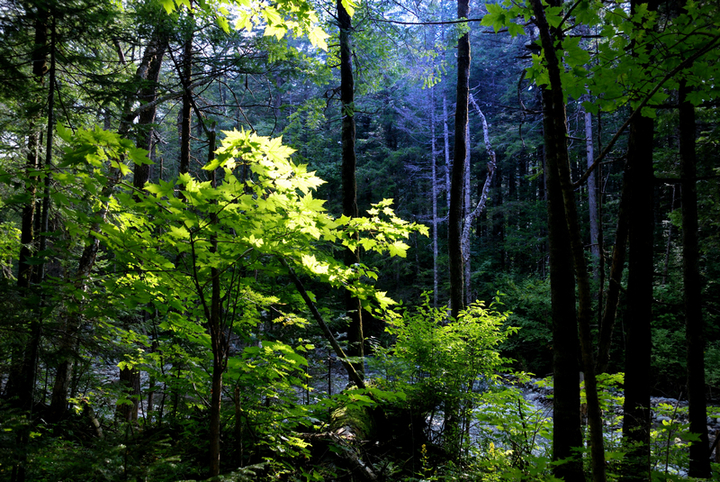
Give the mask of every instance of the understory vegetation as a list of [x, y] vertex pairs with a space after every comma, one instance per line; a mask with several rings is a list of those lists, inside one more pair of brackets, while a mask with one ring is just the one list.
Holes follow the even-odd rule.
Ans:
[[396, 0], [230, 0], [0, 0], [0, 481], [488, 481], [643, 482], [720, 479], [720, 185], [720, 89], [720, 6], [710, 0]]

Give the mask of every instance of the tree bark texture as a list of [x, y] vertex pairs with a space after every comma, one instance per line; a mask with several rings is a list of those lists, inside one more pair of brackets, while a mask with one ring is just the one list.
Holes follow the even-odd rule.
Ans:
[[702, 284], [699, 267], [697, 197], [696, 180], [697, 176], [696, 159], [696, 122], [694, 106], [686, 100], [689, 89], [683, 80], [680, 86], [680, 105], [679, 118], [680, 140], [680, 174], [682, 185], [682, 233], [684, 297], [687, 349], [687, 388], [688, 392], [690, 432], [700, 435], [700, 441], [690, 443], [689, 477], [709, 478], [711, 474], [710, 462], [708, 449], [709, 445], [706, 417], [704, 343], [703, 331], [702, 300], [701, 294]]
[[[464, 266], [462, 252], [463, 193], [465, 182], [465, 161], [468, 150], [467, 139], [468, 127], [469, 73], [471, 57], [469, 35], [466, 33], [458, 39], [457, 66], [458, 77], [456, 95], [454, 158], [450, 191], [449, 234], [449, 253], [451, 294], [450, 299], [452, 316], [456, 318], [465, 306], [464, 285]], [[468, 18], [469, 12], [469, 0], [458, 0], [457, 9], [457, 18]]]
[[[356, 134], [354, 96], [354, 80], [352, 66], [352, 50], [351, 39], [352, 21], [341, 0], [337, 0], [337, 6], [340, 41], [341, 106], [342, 126], [342, 193], [343, 215], [356, 218], [359, 214], [357, 198], [356, 166], [357, 162], [355, 148]], [[364, 374], [364, 339], [361, 302], [349, 291], [345, 291], [344, 296], [345, 308], [350, 321], [348, 332], [349, 345], [348, 350], [350, 356], [360, 359], [352, 364], [362, 378]], [[357, 250], [346, 249], [344, 253], [344, 262], [348, 267], [359, 262], [359, 254]]]

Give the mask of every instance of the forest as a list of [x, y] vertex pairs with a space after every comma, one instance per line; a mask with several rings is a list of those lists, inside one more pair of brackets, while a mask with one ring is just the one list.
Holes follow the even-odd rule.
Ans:
[[720, 478], [720, 117], [720, 4], [711, 0], [0, 0], [0, 480], [23, 481], [670, 481]]

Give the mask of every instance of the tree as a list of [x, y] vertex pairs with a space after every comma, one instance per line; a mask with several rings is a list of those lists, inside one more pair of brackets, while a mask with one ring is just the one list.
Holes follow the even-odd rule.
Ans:
[[709, 454], [707, 448], [709, 444], [707, 429], [707, 419], [705, 393], [705, 367], [704, 356], [705, 350], [701, 296], [701, 280], [699, 268], [697, 197], [696, 180], [697, 176], [696, 161], [696, 129], [695, 108], [687, 99], [688, 89], [686, 81], [681, 81], [679, 89], [680, 169], [680, 176], [682, 184], [682, 227], [684, 304], [687, 346], [687, 380], [689, 408], [690, 431], [699, 435], [699, 440], [692, 442], [690, 449], [689, 476], [694, 477], [709, 478], [711, 474]]
[[[452, 316], [456, 318], [465, 306], [465, 297], [464, 268], [462, 256], [462, 230], [465, 175], [465, 167], [468, 151], [468, 117], [469, 95], [470, 48], [469, 33], [465, 32], [458, 39], [456, 104], [455, 125], [454, 159], [450, 189], [449, 234], [450, 282], [451, 293], [450, 298]], [[469, 0], [457, 0], [457, 19], [469, 18]]]
[[[352, 64], [352, 54], [351, 37], [352, 25], [351, 14], [348, 10], [350, 3], [345, 0], [337, 0], [337, 9], [340, 45], [340, 92], [342, 127], [342, 195], [343, 215], [351, 218], [359, 215], [357, 201], [356, 160], [355, 143], [356, 137], [354, 91], [354, 82]], [[359, 361], [354, 363], [354, 367], [360, 374], [364, 374], [364, 340], [362, 316], [362, 303], [352, 295], [351, 291], [345, 291], [344, 296], [345, 306], [350, 323], [348, 330], [349, 352], [351, 356], [358, 357]], [[354, 266], [360, 263], [359, 251], [347, 248], [344, 253], [344, 260], [347, 267]]]

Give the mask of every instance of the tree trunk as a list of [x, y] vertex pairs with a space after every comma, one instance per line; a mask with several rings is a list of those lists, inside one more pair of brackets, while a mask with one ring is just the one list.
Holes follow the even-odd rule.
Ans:
[[126, 394], [132, 403], [124, 403], [117, 406], [117, 412], [120, 419], [126, 422], [135, 422], [138, 418], [139, 403], [141, 390], [140, 389], [140, 374], [139, 370], [132, 368], [124, 368], [120, 370], [120, 384], [122, 389]]
[[[546, 173], [548, 185], [548, 208], [550, 232], [551, 252], [555, 250], [558, 239], [552, 239], [559, 235], [567, 235], [567, 241], [560, 241], [565, 249], [570, 248], [572, 265], [565, 260], [560, 262], [562, 286], [565, 294], [575, 290], [572, 282], [572, 269], [574, 265], [574, 276], [578, 286], [578, 302], [577, 322], [580, 332], [580, 343], [586, 391], [590, 433], [592, 474], [594, 482], [605, 482], [604, 442], [602, 432], [602, 421], [596, 385], [590, 327], [591, 299], [589, 280], [572, 184], [566, 141], [567, 135], [565, 106], [560, 73], [561, 68], [558, 61], [554, 41], [563, 34], [560, 30], [551, 30], [545, 18], [544, 8], [539, 0], [533, 0], [533, 8], [545, 56], [544, 60], [548, 70], [550, 84], [542, 89], [546, 159]], [[570, 409], [575, 412], [576, 390], [570, 388], [573, 374], [564, 367], [556, 366], [569, 390], [566, 401], [573, 405]], [[581, 468], [574, 462], [567, 467], [568, 473], [564, 475], [565, 480], [585, 480]], [[577, 345], [562, 345], [554, 340], [554, 350], [575, 353]], [[572, 454], [573, 447], [568, 442], [555, 437], [559, 445], [558, 450]], [[574, 426], [579, 423], [579, 416], [577, 421], [568, 420], [565, 428], [572, 437], [577, 431]], [[570, 303], [575, 297], [561, 300], [553, 297], [552, 303]], [[552, 260], [560, 256], [568, 257], [565, 250], [551, 258], [551, 279], [553, 271]], [[567, 317], [575, 309], [574, 304], [564, 308]], [[555, 398], [564, 396], [556, 385]], [[578, 330], [568, 322], [567, 330]], [[578, 384], [578, 374], [576, 370], [574, 384]], [[565, 222], [565, 232], [559, 225]], [[558, 6], [557, 2], [551, 2], [550, 6]], [[558, 454], [554, 452], [554, 458], [560, 458]]]
[[[229, 339], [226, 333], [226, 327], [223, 322], [220, 277], [220, 270], [214, 266], [211, 270], [211, 296], [209, 310], [205, 311], [208, 319], [208, 330], [210, 334], [213, 359], [211, 390], [210, 419], [210, 477], [217, 477], [220, 472], [220, 452], [222, 387], [222, 377], [226, 367]], [[213, 161], [216, 147], [216, 134], [214, 130], [207, 130], [208, 138], [208, 163]], [[211, 252], [217, 252], [218, 241], [214, 234], [211, 238]], [[216, 189], [216, 172], [212, 171], [212, 187]], [[217, 224], [218, 218], [214, 212], [211, 216], [211, 224]], [[199, 285], [198, 280], [195, 285]]]
[[443, 133], [444, 147], [445, 169], [445, 186], [447, 209], [449, 214], [451, 203], [451, 177], [452, 163], [450, 153], [450, 146], [448, 122], [447, 97], [443, 91]]
[[624, 178], [615, 237], [615, 244], [613, 249], [608, 287], [600, 330], [600, 335], [596, 373], [603, 373], [607, 371], [612, 338], [621, 288], [622, 275], [625, 263], [628, 232], [628, 218], [631, 199], [630, 194], [631, 189], [627, 175], [627, 168]]
[[679, 113], [680, 143], [680, 174], [682, 185], [682, 228], [684, 296], [687, 348], [687, 386], [688, 392], [690, 432], [700, 435], [700, 441], [691, 442], [690, 448], [689, 477], [709, 478], [711, 474], [709, 454], [709, 444], [706, 418], [704, 345], [701, 290], [702, 284], [699, 268], [697, 197], [696, 184], [696, 123], [694, 106], [686, 100], [689, 89], [684, 81], [680, 84], [680, 109]]
[[[472, 226], [475, 220], [485, 209], [490, 187], [492, 185], [497, 165], [496, 154], [490, 142], [488, 125], [485, 117], [472, 95], [468, 98], [477, 111], [482, 123], [485, 148], [489, 158], [487, 165], [487, 175], [483, 185], [478, 203], [473, 210], [469, 212], [465, 215], [463, 227], [461, 243], [463, 260], [466, 266], [466, 276], [470, 277], [467, 269], [470, 265], [470, 240], [472, 232]], [[465, 280], [466, 293], [470, 293], [470, 279]], [[465, 201], [469, 203], [467, 197]]]
[[438, 209], [437, 196], [438, 198], [437, 185], [438, 181], [437, 176], [437, 147], [435, 127], [436, 123], [435, 112], [435, 87], [430, 87], [430, 117], [431, 145], [431, 186], [432, 208], [432, 232], [433, 254], [433, 306], [437, 308], [439, 287], [438, 266], [439, 253], [438, 244]]
[[650, 382], [652, 298], [653, 282], [653, 160], [652, 151], [654, 126], [652, 119], [638, 115], [631, 123], [627, 156], [628, 182], [630, 191], [629, 234], [629, 253], [626, 325], [625, 388], [623, 439], [628, 449], [623, 477], [623, 481], [650, 481]]
[[[588, 180], [588, 200], [590, 231], [590, 241], [591, 245], [593, 278], [598, 281], [600, 277], [601, 252], [600, 239], [600, 233], [598, 215], [598, 207], [597, 196], [598, 186], [596, 173], [593, 171]], [[588, 112], [584, 112], [585, 129], [587, 166], [591, 167], [594, 161], [593, 131], [592, 124], [592, 114]]]
[[186, 35], [188, 35], [183, 46], [182, 67], [182, 73], [181, 71], [183, 89], [182, 104], [180, 123], [180, 138], [181, 136], [179, 167], [179, 173], [188, 173], [190, 168], [191, 146], [191, 125], [192, 119], [191, 115], [192, 103], [192, 93], [190, 89], [192, 78], [192, 54], [193, 34], [192, 30]]
[[[26, 300], [31, 319], [28, 328], [28, 339], [23, 338], [13, 349], [9, 377], [7, 385], [7, 393], [10, 398], [17, 397], [18, 406], [24, 409], [30, 409], [33, 403], [32, 394], [34, 383], [34, 373], [40, 341], [41, 329], [36, 311], [38, 303], [36, 294], [31, 292], [32, 284], [38, 281], [40, 266], [30, 262], [39, 249], [37, 235], [40, 222], [37, 211], [38, 205], [37, 194], [38, 182], [37, 173], [41, 168], [40, 151], [41, 135], [35, 118], [30, 120], [24, 177], [25, 181], [25, 192], [28, 199], [22, 209], [20, 245], [18, 260], [17, 286]], [[34, 34], [35, 47], [32, 53], [33, 75], [38, 86], [42, 86], [47, 70], [49, 13], [45, 7], [39, 7], [35, 13]], [[54, 92], [52, 84], [49, 92]]]
[[[467, 139], [468, 127], [469, 75], [471, 57], [469, 35], [467, 32], [458, 39], [457, 65], [458, 75], [456, 94], [455, 139], [454, 161], [450, 191], [449, 234], [449, 253], [451, 298], [451, 315], [455, 318], [465, 308], [464, 279], [464, 266], [462, 253], [463, 190], [465, 183], [465, 162], [468, 151]], [[469, 12], [469, 0], [458, 0], [457, 9], [457, 18], [468, 18]]]
[[[626, 169], [630, 192], [629, 235], [627, 306], [625, 321], [626, 332], [625, 363], [625, 391], [623, 433], [623, 441], [627, 449], [622, 478], [622, 482], [651, 481], [650, 458], [650, 445], [651, 417], [650, 409], [651, 351], [651, 333], [653, 284], [654, 179], [653, 162], [654, 120], [637, 113], [630, 119]], [[652, 11], [657, 9], [658, 0], [647, 2], [631, 0], [631, 15], [635, 14], [639, 5], [647, 3], [647, 9]]]
[[[158, 27], [145, 49], [141, 63], [136, 74], [136, 80], [141, 83], [137, 96], [139, 102], [152, 105], [140, 111], [138, 121], [136, 125], [136, 146], [151, 152], [153, 142], [153, 125], [156, 116], [157, 84], [167, 44], [167, 40]], [[127, 422], [137, 421], [141, 394], [140, 379], [140, 371], [132, 368], [122, 368], [119, 374], [119, 378], [124, 390], [132, 401], [132, 404], [122, 404], [117, 407], [117, 412], [120, 419]], [[150, 178], [150, 164], [135, 164], [133, 174], [133, 186], [137, 191], [134, 197], [136, 201], [140, 201], [139, 193]], [[129, 316], [123, 321], [128, 325], [133, 324], [133, 317]]]
[[[341, 101], [342, 131], [342, 183], [343, 215], [350, 217], [357, 217], [359, 213], [357, 202], [356, 160], [355, 143], [356, 137], [354, 95], [354, 82], [352, 66], [352, 53], [351, 36], [352, 24], [350, 16], [342, 4], [342, 0], [337, 0], [340, 43]], [[344, 296], [345, 307], [350, 323], [348, 331], [348, 352], [351, 357], [358, 358], [353, 363], [355, 369], [363, 378], [364, 374], [364, 338], [362, 318], [362, 308], [360, 300], [352, 296], [351, 291], [345, 291]], [[359, 262], [359, 250], [346, 249], [344, 253], [344, 262], [348, 267]]]
[[[165, 37], [157, 29], [150, 42], [146, 47], [143, 57], [142, 64], [145, 70], [137, 77], [144, 82], [138, 93], [138, 99], [141, 103], [153, 105], [140, 112], [137, 127], [136, 146], [151, 152], [153, 145], [153, 125], [156, 115], [156, 108], [155, 104], [158, 94], [158, 81], [167, 44]], [[150, 164], [135, 164], [134, 169], [133, 187], [141, 190], [150, 177]]]

